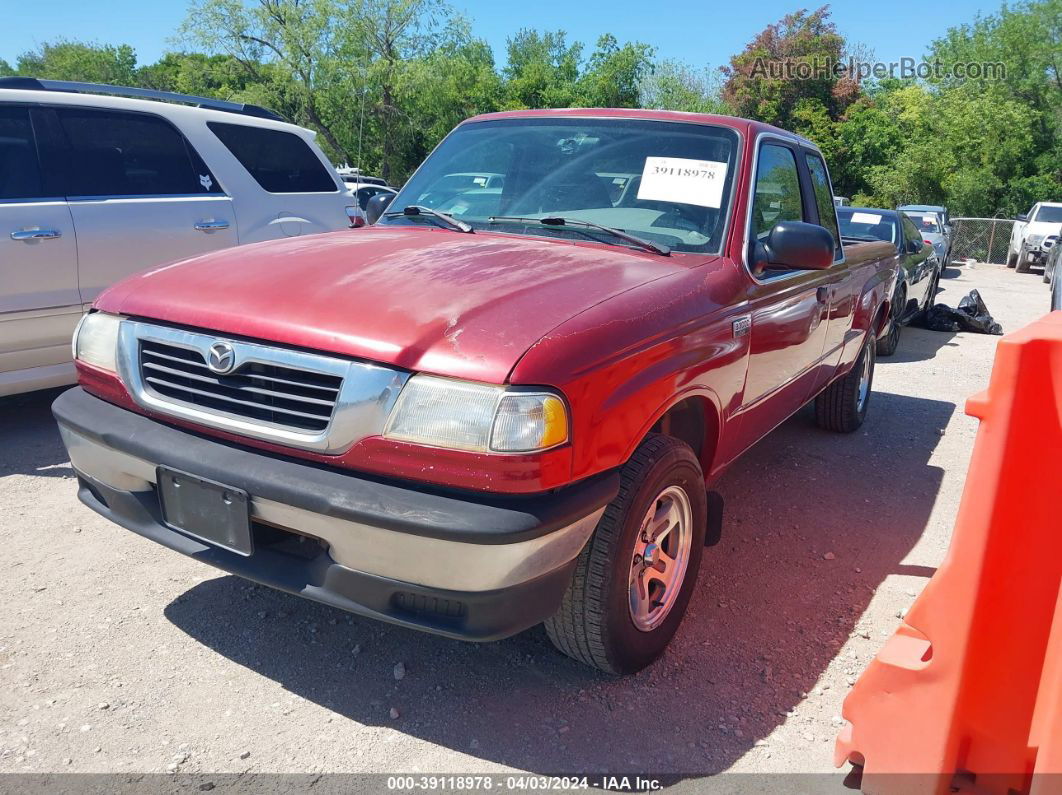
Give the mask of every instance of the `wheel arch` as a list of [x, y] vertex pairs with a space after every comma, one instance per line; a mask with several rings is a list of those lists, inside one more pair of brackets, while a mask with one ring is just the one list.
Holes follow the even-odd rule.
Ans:
[[624, 461], [628, 460], [638, 447], [650, 433], [658, 433], [678, 439], [688, 444], [693, 450], [706, 477], [712, 471], [719, 444], [722, 427], [722, 413], [718, 405], [718, 400], [714, 392], [705, 388], [695, 388], [680, 393], [658, 408], [646, 422], [632, 441], [624, 456]]

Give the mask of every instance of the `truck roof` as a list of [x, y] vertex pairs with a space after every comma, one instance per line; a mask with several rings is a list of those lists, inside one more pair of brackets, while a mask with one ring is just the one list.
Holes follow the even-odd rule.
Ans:
[[728, 127], [744, 133], [751, 137], [760, 133], [770, 133], [799, 143], [816, 150], [818, 146], [809, 140], [792, 132], [761, 122], [727, 115], [695, 113], [665, 110], [614, 108], [561, 108], [505, 111], [478, 115], [465, 120], [462, 124], [472, 123], [489, 120], [516, 118], [564, 117], [587, 118], [624, 118], [657, 121], [705, 124]]

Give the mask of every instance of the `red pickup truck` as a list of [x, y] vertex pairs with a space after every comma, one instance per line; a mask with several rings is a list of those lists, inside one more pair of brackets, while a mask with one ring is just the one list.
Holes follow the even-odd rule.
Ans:
[[494, 640], [542, 623], [562, 652], [607, 672], [636, 672], [661, 654], [683, 617], [700, 565], [709, 513], [706, 486], [743, 451], [812, 399], [820, 426], [845, 433], [859, 428], [868, 408], [878, 338], [887, 320], [897, 272], [896, 252], [889, 244], [841, 244], [826, 164], [813, 143], [777, 128], [736, 118], [638, 110], [545, 110], [486, 115], [467, 120], [443, 141], [396, 196], [373, 199], [374, 227], [241, 247], [150, 270], [103, 293], [74, 336], [80, 386], [58, 397], [54, 410], [87, 506], [134, 532], [229, 572], [365, 616], [458, 638]]

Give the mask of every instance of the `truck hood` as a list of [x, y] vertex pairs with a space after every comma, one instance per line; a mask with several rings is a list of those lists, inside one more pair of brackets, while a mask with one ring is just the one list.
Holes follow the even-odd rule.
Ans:
[[695, 258], [681, 255], [668, 258], [618, 247], [485, 233], [471, 235], [440, 229], [409, 227], [373, 227], [243, 246], [156, 268], [118, 283], [100, 296], [95, 305], [104, 311], [377, 361], [412, 370], [497, 383], [503, 382], [524, 352], [552, 329], [591, 306], [660, 277], [672, 274]]
[[1043, 237], [1058, 235], [1062, 232], [1062, 224], [1051, 222], [1033, 222], [1027, 224], [1025, 229], [1026, 237], [1037, 235]]

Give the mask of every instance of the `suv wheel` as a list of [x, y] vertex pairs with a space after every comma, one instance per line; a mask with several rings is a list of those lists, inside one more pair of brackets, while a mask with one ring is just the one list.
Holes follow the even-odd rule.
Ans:
[[835, 381], [816, 397], [815, 402], [816, 421], [819, 426], [825, 429], [837, 432], [850, 433], [858, 429], [865, 419], [870, 399], [874, 371], [876, 347], [872, 336], [864, 345], [859, 357], [851, 370], [843, 377]]
[[1017, 254], [1009, 249], [1008, 248], [1006, 263], [1007, 268], [1015, 268], [1017, 261]]
[[577, 660], [612, 674], [634, 673], [650, 664], [663, 652], [681, 622], [696, 582], [706, 531], [707, 503], [703, 474], [696, 456], [688, 445], [672, 437], [651, 433], [622, 468], [620, 494], [608, 505], [593, 535], [579, 555], [572, 581], [556, 614], [545, 622], [546, 632], [557, 649]]

